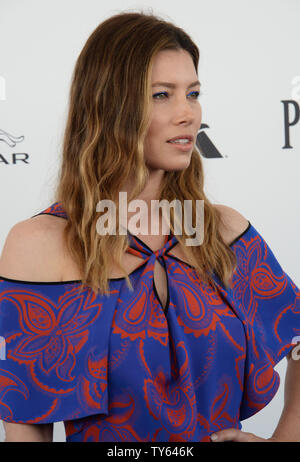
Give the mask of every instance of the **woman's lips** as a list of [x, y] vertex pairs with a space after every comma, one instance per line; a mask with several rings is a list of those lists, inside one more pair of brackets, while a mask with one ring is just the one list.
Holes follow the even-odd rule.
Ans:
[[170, 145], [183, 151], [188, 151], [193, 147], [193, 143], [191, 141], [187, 143], [183, 144], [175, 143], [171, 143], [170, 141], [166, 142]]

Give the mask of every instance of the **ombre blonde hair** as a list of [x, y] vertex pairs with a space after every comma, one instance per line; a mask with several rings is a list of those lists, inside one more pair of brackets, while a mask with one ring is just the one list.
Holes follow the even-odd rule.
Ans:
[[[135, 12], [124, 12], [110, 17], [98, 25], [86, 42], [77, 60], [72, 78], [69, 100], [69, 108], [63, 141], [61, 165], [53, 200], [60, 203], [68, 218], [64, 233], [66, 246], [81, 272], [82, 288], [88, 286], [96, 293], [109, 293], [109, 277], [112, 263], [121, 268], [129, 288], [133, 289], [130, 278], [121, 261], [129, 244], [128, 235], [100, 235], [95, 228], [100, 213], [95, 211], [97, 203], [104, 199], [112, 200], [116, 206], [116, 218], [118, 227], [119, 206], [119, 192], [123, 183], [134, 173], [135, 181], [127, 198], [128, 202], [137, 197], [145, 187], [148, 177], [148, 171], [144, 159], [144, 141], [149, 126], [152, 100], [151, 81], [153, 59], [159, 51], [184, 49], [190, 54], [198, 76], [199, 50], [188, 34], [178, 27], [150, 13]], [[185, 239], [189, 238], [183, 229], [182, 234], [176, 236], [188, 260], [202, 280], [214, 284], [213, 273], [217, 275], [225, 286], [229, 288], [236, 261], [235, 254], [223, 240], [219, 231], [220, 213], [204, 194], [204, 176], [201, 158], [197, 150], [193, 148], [190, 165], [182, 171], [165, 171], [158, 200], [164, 199], [170, 202], [177, 198], [183, 206], [184, 200], [192, 200], [192, 220], [195, 227], [196, 200], [204, 200], [204, 242], [198, 246], [185, 246]], [[174, 215], [171, 210], [170, 228], [174, 233]]]

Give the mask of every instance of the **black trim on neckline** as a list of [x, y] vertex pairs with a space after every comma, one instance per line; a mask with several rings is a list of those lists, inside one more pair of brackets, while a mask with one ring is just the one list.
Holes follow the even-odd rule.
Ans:
[[[10, 282], [22, 283], [27, 284], [49, 285], [60, 284], [64, 284], [79, 283], [83, 282], [80, 280], [60, 281], [44, 281], [46, 282], [40, 281], [27, 281], [16, 279], [8, 278], [0, 275], [0, 281], [2, 280]], [[0, 287], [1, 289], [1, 284]]]
[[[170, 232], [168, 236], [169, 238], [161, 248], [156, 250], [157, 251], [152, 250], [147, 244], [138, 237], [137, 236], [132, 234], [128, 231], [128, 235], [129, 234], [136, 239], [142, 244], [152, 253], [154, 253], [160, 250], [165, 247], [165, 245], [173, 238], [170, 238]], [[174, 244], [175, 245], [177, 242], [174, 243]], [[171, 248], [167, 249], [170, 250], [170, 249]], [[166, 234], [165, 236], [167, 236]], [[172, 246], [173, 248], [173, 245]]]
[[[57, 281], [44, 281], [46, 282], [40, 281], [27, 281], [9, 278], [0, 275], [0, 281], [2, 280], [10, 282], [12, 282], [30, 284], [44, 285], [67, 284], [82, 283], [82, 280], [77, 280]], [[130, 276], [140, 269], [140, 268], [144, 266], [148, 260], [145, 260], [137, 267], [130, 273], [127, 275]], [[124, 277], [114, 278], [108, 278], [108, 281], [117, 281], [124, 280], [126, 279], [125, 275]]]
[[30, 217], [31, 218], [41, 215], [47, 215], [54, 216], [68, 220], [66, 219], [69, 219], [65, 216], [59, 215], [53, 213], [45, 212], [41, 212], [37, 214]]
[[252, 226], [249, 220], [248, 221], [248, 225], [246, 229], [238, 236], [231, 242], [232, 243], [228, 245], [231, 246], [239, 240], [251, 227]]
[[[44, 285], [74, 284], [82, 283], [82, 280], [53, 281], [27, 281], [9, 278], [0, 275], [0, 281], [2, 280], [10, 282], [29, 284]], [[169, 297], [169, 284], [166, 265], [163, 258], [163, 263], [166, 271], [166, 275], [168, 288], [167, 299], [166, 307], [164, 309], [158, 295], [154, 282], [154, 272], [153, 275], [153, 288], [163, 311], [166, 313], [170, 302]], [[166, 251], [165, 254], [184, 264], [188, 266], [192, 269], [196, 269], [188, 263], [169, 253], [170, 250], [179, 243], [177, 239]], [[248, 219], [248, 224], [247, 228], [230, 243], [229, 247], [233, 246], [240, 238], [248, 232], [252, 225]], [[127, 228], [127, 233], [136, 239], [148, 249], [152, 253], [156, 253], [147, 244], [138, 237], [131, 233]], [[32, 216], [31, 218], [41, 215], [49, 215], [54, 216], [65, 219], [69, 219], [67, 217], [47, 212], [41, 212], [37, 214]], [[149, 260], [147, 259], [127, 275], [130, 276], [142, 267]], [[117, 278], [108, 278], [108, 281], [119, 281], [127, 279], [125, 276]], [[176, 235], [171, 235], [171, 229], [168, 235], [168, 239], [162, 248]]]

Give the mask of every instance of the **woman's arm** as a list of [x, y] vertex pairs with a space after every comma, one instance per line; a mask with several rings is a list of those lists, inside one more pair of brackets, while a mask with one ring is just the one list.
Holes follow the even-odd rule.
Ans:
[[53, 442], [53, 423], [45, 424], [24, 424], [10, 423], [3, 421], [3, 425], [5, 430], [5, 438], [4, 442]]
[[[58, 281], [62, 280], [62, 258], [63, 254], [61, 242], [61, 222], [56, 220], [51, 220], [52, 217], [42, 216], [16, 223], [7, 235], [0, 258], [0, 276], [20, 280], [39, 281], [43, 280], [48, 281]], [[48, 442], [53, 440], [53, 423], [43, 424], [22, 424], [11, 422], [2, 421], [5, 431], [6, 437], [5, 442]]]
[[300, 358], [294, 360], [290, 352], [287, 356], [288, 363], [285, 377], [284, 400], [284, 407], [278, 424], [272, 436], [280, 441], [300, 442]]

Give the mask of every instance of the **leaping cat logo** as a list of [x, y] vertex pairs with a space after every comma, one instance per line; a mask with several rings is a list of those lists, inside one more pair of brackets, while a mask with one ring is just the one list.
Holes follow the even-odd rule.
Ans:
[[15, 147], [17, 145], [15, 144], [23, 141], [25, 137], [23, 136], [16, 137], [12, 135], [11, 135], [4, 131], [0, 129], [0, 141], [2, 141], [4, 142], [11, 147]]

